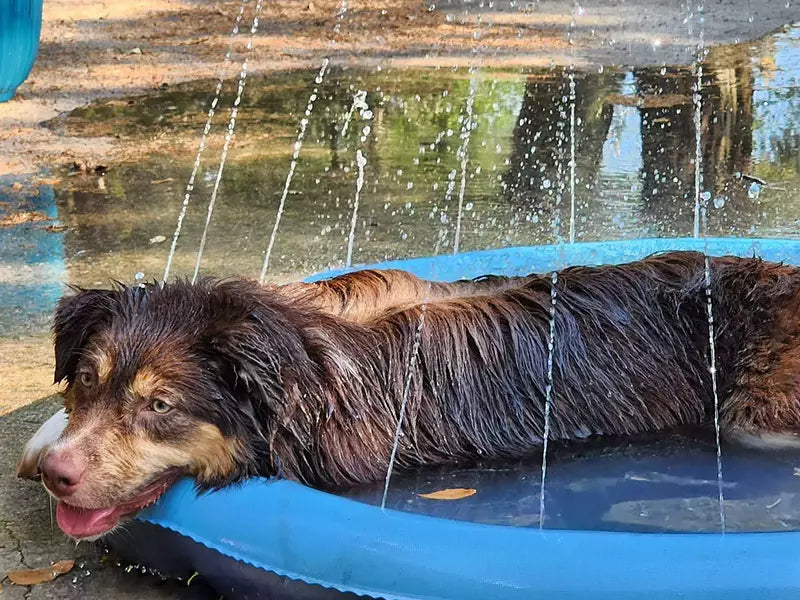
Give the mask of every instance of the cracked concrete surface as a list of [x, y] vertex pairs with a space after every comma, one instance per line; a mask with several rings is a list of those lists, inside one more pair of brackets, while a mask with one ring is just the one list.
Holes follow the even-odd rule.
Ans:
[[[164, 581], [157, 577], [118, 567], [114, 559], [105, 555], [97, 545], [86, 543], [77, 544], [62, 534], [55, 524], [51, 524], [49, 499], [39, 483], [18, 480], [14, 474], [16, 461], [23, 444], [42, 422], [60, 406], [59, 398], [52, 397], [37, 402], [0, 418], [0, 586], [0, 600], [43, 600], [50, 599], [67, 600], [74, 599], [89, 600], [112, 599], [116, 600], [205, 598], [217, 600], [218, 596], [196, 580], [187, 588], [184, 582]], [[16, 586], [8, 580], [7, 573], [14, 570], [46, 567], [57, 560], [75, 559], [75, 567], [71, 572], [50, 582], [34, 586]]]

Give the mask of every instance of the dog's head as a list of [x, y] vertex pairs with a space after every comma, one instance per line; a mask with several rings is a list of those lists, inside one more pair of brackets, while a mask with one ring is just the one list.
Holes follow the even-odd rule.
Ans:
[[121, 519], [156, 501], [179, 476], [192, 475], [202, 489], [218, 488], [254, 474], [271, 474], [270, 423], [277, 419], [291, 374], [291, 358], [302, 341], [287, 319], [291, 311], [275, 304], [268, 292], [253, 282], [231, 280], [119, 288], [112, 290], [82, 290], [58, 303], [54, 326], [57, 383], [66, 380], [65, 407], [70, 418], [62, 435], [40, 459], [42, 483], [58, 499], [57, 518], [60, 528], [75, 538], [93, 538], [112, 530]]

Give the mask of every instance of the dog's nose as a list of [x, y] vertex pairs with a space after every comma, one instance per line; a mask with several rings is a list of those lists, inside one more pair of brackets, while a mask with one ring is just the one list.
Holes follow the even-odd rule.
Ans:
[[74, 453], [63, 450], [49, 452], [42, 463], [41, 469], [42, 479], [47, 488], [55, 495], [59, 497], [66, 497], [74, 493], [85, 470], [85, 465], [75, 457]]

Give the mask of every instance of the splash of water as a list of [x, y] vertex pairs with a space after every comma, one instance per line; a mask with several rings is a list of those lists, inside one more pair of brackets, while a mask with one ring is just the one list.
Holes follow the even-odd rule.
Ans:
[[458, 254], [460, 245], [462, 217], [463, 215], [463, 207], [466, 185], [468, 160], [469, 146], [474, 120], [473, 110], [474, 102], [477, 86], [477, 80], [475, 71], [474, 69], [470, 81], [470, 85], [465, 107], [465, 114], [461, 132], [461, 144], [456, 155], [460, 157], [460, 164], [461, 178], [458, 199], [458, 208], [456, 226], [453, 247], [453, 255]]
[[[245, 88], [248, 71], [248, 57], [243, 62], [239, 77], [236, 97], [231, 112], [214, 185], [207, 209], [206, 219], [197, 253], [192, 279], [192, 283], [196, 282], [199, 272], [202, 258], [207, 240], [210, 225], [231, 141], [233, 137], [242, 96]], [[247, 46], [247, 51], [252, 50], [254, 39], [259, 27], [259, 16], [262, 10], [263, 0], [258, 0]]]
[[576, 234], [576, 200], [575, 195], [576, 191], [576, 160], [575, 156], [576, 152], [576, 119], [575, 115], [576, 105], [576, 96], [574, 74], [572, 69], [570, 69], [569, 76], [569, 87], [570, 93], [569, 97], [570, 119], [570, 157], [569, 166], [570, 172], [569, 177], [570, 199], [569, 241], [571, 244], [575, 242]]
[[726, 533], [726, 523], [723, 488], [723, 476], [720, 431], [719, 404], [719, 398], [717, 380], [715, 336], [715, 327], [711, 283], [711, 263], [710, 258], [706, 252], [704, 264], [706, 297], [709, 342], [710, 348], [710, 366], [709, 370], [711, 375], [714, 406], [714, 420], [716, 451], [718, 496], [720, 525], [722, 534]]
[[[326, 56], [322, 62], [320, 69], [314, 81], [315, 85], [309, 98], [304, 115], [300, 122], [298, 134], [295, 142], [294, 149], [283, 191], [280, 199], [275, 221], [267, 246], [263, 263], [259, 278], [259, 282], [263, 284], [267, 274], [272, 251], [284, 210], [286, 201], [302, 147], [308, 125], [318, 94], [318, 87], [323, 83], [330, 61]], [[347, 0], [340, 0], [335, 16], [336, 23], [333, 29], [336, 34], [340, 33], [341, 22], [344, 18], [348, 9]]]
[[341, 137], [344, 137], [348, 131], [349, 125], [356, 110], [362, 111], [369, 110], [369, 106], [366, 102], [366, 98], [367, 94], [366, 90], [359, 90], [354, 96], [349, 110], [345, 117], [341, 132]]
[[402, 425], [405, 417], [406, 409], [415, 367], [417, 363], [422, 331], [425, 322], [425, 318], [429, 297], [431, 285], [429, 281], [420, 309], [420, 317], [415, 332], [411, 355], [407, 368], [396, 429], [394, 436], [393, 445], [387, 470], [381, 504], [381, 509], [385, 508], [391, 477], [393, 470], [399, 445], [399, 441], [402, 434]]
[[572, 57], [568, 70], [569, 90], [569, 117], [570, 139], [570, 156], [569, 167], [570, 171], [569, 178], [570, 201], [569, 242], [574, 244], [576, 236], [576, 198], [575, 196], [576, 184], [576, 87], [574, 71], [574, 51], [572, 35], [576, 22], [576, 15], [583, 11], [576, 1], [573, 5], [572, 18], [568, 32], [568, 40]]
[[339, 34], [341, 27], [341, 21], [343, 20], [348, 9], [348, 4], [347, 0], [341, 0], [337, 11], [335, 17], [337, 21], [333, 29], [334, 33]]
[[[704, 6], [701, 0], [696, 9], [699, 21], [698, 34], [698, 50], [693, 66], [696, 79], [693, 94], [695, 137], [695, 206], [694, 237], [699, 238], [702, 220], [703, 237], [707, 239], [707, 199], [710, 195], [702, 193], [703, 181], [702, 130], [702, 84], [703, 70], [701, 62], [704, 58], [705, 51], [704, 32]], [[713, 304], [711, 259], [708, 254], [708, 245], [707, 240], [704, 255], [704, 278], [707, 314], [709, 349], [709, 371], [711, 376], [714, 412], [719, 514], [721, 532], [724, 536], [726, 530], [726, 524], [723, 485], [723, 476], [719, 414], [719, 397], [717, 383], [715, 328]]]
[[694, 210], [694, 227], [693, 234], [696, 239], [700, 236], [701, 218], [702, 171], [703, 170], [702, 159], [702, 85], [703, 69], [697, 60], [693, 66], [695, 77], [695, 82], [693, 85], [693, 97], [694, 112], [693, 119], [695, 131], [695, 161], [694, 184], [694, 197], [695, 201]]
[[[381, 505], [381, 509], [385, 508], [391, 477], [396, 459], [409, 394], [415, 366], [417, 362], [421, 336], [425, 321], [431, 286], [429, 281], [421, 305], [420, 316], [415, 333], [411, 356], [408, 364], [394, 440], [386, 475]], [[476, 74], [480, 67], [480, 63], [477, 67], [471, 69], [470, 88], [465, 108], [465, 118], [462, 124], [461, 143], [461, 165], [462, 179], [459, 197], [459, 205], [458, 220], [454, 242], [454, 254], [457, 254], [460, 237], [460, 227], [462, 212], [464, 192], [466, 184], [466, 170], [467, 152], [473, 123], [473, 105], [477, 83]], [[454, 188], [448, 182], [447, 202]], [[480, 38], [480, 30], [478, 26], [474, 34], [475, 40]], [[437, 252], [440, 245], [441, 233], [441, 228], [437, 245]], [[455, 183], [455, 172], [449, 180]], [[476, 22], [480, 27], [480, 16]], [[442, 228], [446, 221], [443, 217]]]
[[260, 275], [259, 282], [263, 284], [269, 267], [269, 263], [286, 202], [305, 136], [309, 120], [319, 93], [319, 87], [323, 82], [329, 63], [329, 59], [325, 58], [315, 79], [315, 85], [309, 97], [304, 115], [300, 122], [298, 134], [295, 141], [293, 153], [284, 186], [274, 224], [268, 243]]
[[[453, 255], [458, 254], [460, 248], [461, 228], [463, 213], [463, 205], [466, 187], [469, 146], [472, 131], [476, 125], [473, 112], [474, 103], [477, 86], [477, 76], [483, 64], [483, 57], [484, 45], [478, 44], [473, 49], [473, 53], [478, 57], [477, 64], [470, 67], [470, 85], [465, 107], [465, 116], [461, 132], [461, 144], [457, 154], [460, 158], [461, 181], [459, 191], [459, 199], [457, 217], [453, 246]], [[476, 27], [472, 37], [477, 41], [482, 37], [482, 18], [479, 14], [476, 19]], [[492, 25], [491, 21], [485, 24], [487, 31]]]
[[548, 444], [550, 435], [550, 428], [551, 402], [553, 386], [553, 369], [556, 329], [556, 315], [557, 293], [558, 271], [553, 271], [551, 278], [551, 299], [549, 315], [549, 328], [547, 370], [547, 380], [545, 394], [543, 443], [542, 452], [541, 472], [539, 518], [539, 530], [543, 529], [545, 514], [545, 494]]
[[434, 254], [439, 254], [442, 246], [446, 240], [446, 229], [447, 217], [450, 203], [455, 187], [457, 173], [457, 169], [452, 169], [448, 175], [448, 179], [444, 197], [444, 205], [440, 215], [440, 220], [442, 225], [439, 230], [435, 247]]
[[346, 262], [346, 266], [350, 267], [352, 263], [352, 258], [355, 235], [356, 228], [360, 194], [364, 183], [364, 168], [367, 164], [367, 160], [359, 148], [356, 153], [356, 160], [358, 171], [352, 216], [348, 242]]
[[224, 65], [220, 70], [214, 94], [209, 107], [198, 150], [196, 154], [191, 173], [185, 190], [184, 197], [178, 217], [161, 283], [165, 284], [170, 272], [182, 226], [190, 201], [201, 160], [202, 155], [206, 147], [208, 136], [220, 97], [221, 91], [224, 81], [224, 72], [230, 60], [234, 40], [238, 34], [241, 23], [248, 0], [243, 0], [235, 19], [233, 27], [229, 36], [228, 45], [224, 59]]

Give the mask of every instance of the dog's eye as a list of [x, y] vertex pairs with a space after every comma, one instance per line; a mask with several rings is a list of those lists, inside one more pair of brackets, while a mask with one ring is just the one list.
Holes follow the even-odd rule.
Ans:
[[173, 407], [169, 404], [159, 399], [157, 399], [151, 402], [150, 409], [159, 414], [165, 414], [171, 411]]
[[80, 371], [79, 376], [79, 381], [81, 385], [86, 388], [92, 387], [94, 383], [94, 375], [91, 371], [86, 370]]

